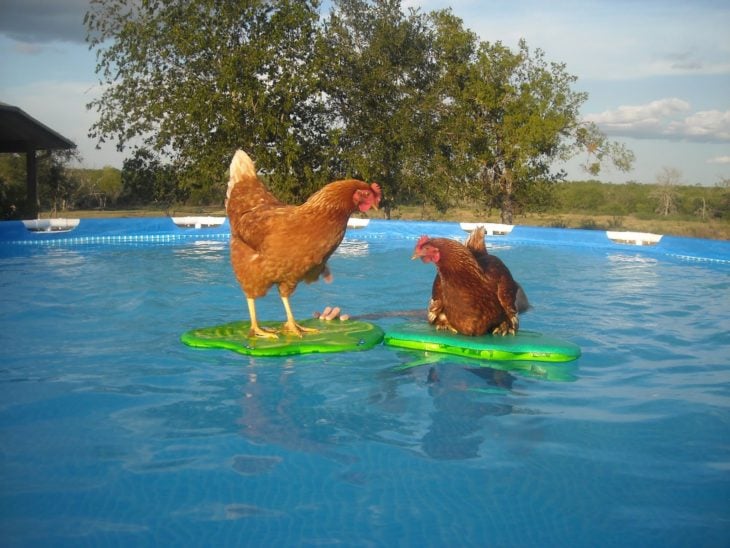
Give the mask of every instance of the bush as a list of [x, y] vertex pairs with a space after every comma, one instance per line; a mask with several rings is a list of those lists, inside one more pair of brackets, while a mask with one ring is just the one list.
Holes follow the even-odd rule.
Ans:
[[614, 216], [608, 223], [608, 229], [612, 230], [617, 229], [619, 229], [623, 227], [623, 221], [624, 223], [623, 217], [618, 216]]

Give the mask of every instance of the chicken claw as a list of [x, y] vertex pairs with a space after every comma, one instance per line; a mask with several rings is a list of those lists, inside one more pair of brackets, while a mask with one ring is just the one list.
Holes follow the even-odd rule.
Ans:
[[492, 330], [492, 335], [499, 335], [503, 336], [508, 335], [516, 335], [516, 329], [508, 321], [504, 321], [499, 325]]
[[249, 337], [256, 337], [274, 339], [279, 339], [276, 331], [272, 329], [264, 328], [258, 326], [252, 327], [249, 332]]
[[302, 338], [305, 333], [317, 333], [320, 331], [318, 329], [305, 327], [300, 325], [295, 322], [286, 322], [281, 329], [281, 333], [293, 335]]

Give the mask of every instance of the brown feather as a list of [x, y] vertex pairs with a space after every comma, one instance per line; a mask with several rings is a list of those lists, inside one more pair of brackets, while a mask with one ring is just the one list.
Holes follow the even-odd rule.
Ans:
[[[322, 273], [328, 273], [326, 262], [341, 242], [345, 234], [349, 217], [359, 207], [352, 197], [358, 190], [373, 194], [373, 186], [359, 180], [351, 179], [330, 183], [311, 196], [304, 204], [297, 206], [283, 204], [270, 193], [257, 176], [254, 164], [244, 152], [238, 151], [232, 160], [226, 207], [231, 227], [231, 262], [237, 278], [246, 296], [254, 299], [264, 296], [272, 285], [278, 284], [281, 297], [287, 297], [293, 293], [300, 280], [315, 281]], [[379, 194], [372, 204], [377, 207]]]
[[481, 335], [487, 333], [516, 333], [519, 324], [514, 300], [520, 288], [503, 262], [495, 256], [488, 254], [484, 241], [484, 230], [480, 227], [471, 234], [465, 246], [452, 239], [436, 238], [419, 241], [419, 245], [427, 249], [430, 245], [438, 250], [437, 273], [432, 288], [432, 297], [428, 309], [429, 321], [439, 329], [446, 329], [468, 335]]

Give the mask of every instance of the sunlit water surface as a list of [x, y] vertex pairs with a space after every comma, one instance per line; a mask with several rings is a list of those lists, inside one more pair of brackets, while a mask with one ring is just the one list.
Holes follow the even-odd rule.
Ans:
[[[522, 318], [522, 327], [571, 340], [583, 348], [581, 359], [551, 372], [483, 368], [480, 363], [432, 357], [419, 367], [402, 368], [423, 356], [383, 346], [365, 352], [254, 359], [226, 351], [191, 349], [178, 341], [185, 330], [247, 318], [244, 299], [230, 269], [227, 242], [180, 245], [32, 247], [0, 259], [0, 532], [3, 546], [322, 546], [728, 546], [730, 540], [730, 279], [728, 267], [649, 258], [633, 252], [523, 246], [493, 248], [525, 288], [534, 308]], [[332, 259], [333, 284], [300, 285], [291, 303], [302, 319], [327, 304], [338, 304], [353, 314], [426, 307], [434, 267], [409, 260], [413, 241], [399, 244], [347, 240]], [[258, 304], [260, 318], [284, 319], [275, 289]], [[401, 320], [386, 318], [377, 322], [385, 327]]]

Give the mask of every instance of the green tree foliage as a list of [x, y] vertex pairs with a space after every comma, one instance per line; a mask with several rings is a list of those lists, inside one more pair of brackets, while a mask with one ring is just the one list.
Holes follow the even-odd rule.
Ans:
[[[661, 203], [661, 197], [666, 191], [666, 186], [659, 183], [651, 184], [628, 183], [624, 184], [607, 184], [592, 180], [590, 181], [560, 182], [554, 188], [554, 201], [549, 211], [557, 213], [582, 213], [589, 215], [635, 216], [644, 219], [652, 219], [665, 216], [664, 210], [658, 207]], [[674, 206], [668, 215], [678, 219], [710, 218], [715, 219], [730, 219], [730, 202], [728, 190], [721, 180], [715, 187], [692, 186], [682, 185], [678, 181], [670, 187]]]
[[[75, 150], [61, 150], [59, 151], [41, 152], [37, 154], [37, 169], [36, 174], [38, 186], [38, 197], [41, 209], [49, 209], [53, 211], [63, 211], [74, 206], [80, 184], [73, 172], [66, 167], [71, 160], [78, 157]], [[27, 161], [25, 154], [1, 154], [0, 159], [0, 218], [12, 218], [24, 216], [26, 211]]]
[[473, 125], [471, 129], [477, 137], [472, 153], [480, 162], [480, 181], [486, 198], [501, 210], [503, 222], [511, 223], [515, 207], [523, 206], [515, 201], [520, 194], [529, 195], [528, 186], [539, 181], [550, 180], [553, 176], [550, 171], [552, 161], [561, 151], [561, 138], [577, 120], [578, 108], [585, 98], [582, 94], [571, 93], [569, 85], [575, 78], [565, 75], [561, 65], [547, 66], [540, 50], [532, 56], [523, 40], [518, 52], [513, 52], [498, 42], [494, 44], [486, 43], [481, 45], [470, 79], [470, 91]]
[[331, 119], [331, 140], [345, 170], [368, 179], [377, 179], [385, 190], [386, 209], [398, 201], [402, 202], [420, 198], [423, 194], [418, 187], [424, 182], [423, 162], [425, 142], [430, 130], [430, 112], [424, 109], [424, 102], [437, 77], [437, 66], [430, 56], [432, 35], [428, 32], [426, 16], [413, 11], [407, 16], [402, 13], [399, 0], [388, 0], [372, 3], [361, 0], [338, 0], [324, 28], [325, 87]]
[[[529, 208], [534, 195], [545, 196], [544, 185], [565, 178], [562, 171], [555, 172], [553, 166], [557, 159], [565, 159], [584, 147], [587, 129], [580, 121], [579, 110], [588, 95], [573, 91], [571, 87], [577, 78], [567, 73], [564, 63], [547, 63], [541, 50], [531, 51], [522, 39], [516, 52], [498, 42], [481, 44], [471, 70], [465, 104], [469, 110], [470, 125], [466, 126], [472, 145], [470, 153], [479, 163], [479, 178], [473, 180], [479, 185], [489, 206], [499, 208], [504, 223], [511, 223], [515, 211]], [[621, 147], [610, 143], [595, 128], [591, 128], [591, 133], [595, 139], [601, 138], [601, 150], [594, 149], [594, 155], [599, 163], [621, 151]], [[627, 154], [616, 165], [622, 169], [628, 169], [632, 159]]]
[[176, 168], [178, 184], [198, 201], [223, 196], [228, 162], [236, 147], [251, 152], [275, 193], [285, 200], [301, 200], [332, 178], [351, 175], [381, 182], [386, 194], [385, 210], [399, 203], [429, 203], [442, 210], [468, 197], [478, 197], [487, 207], [500, 209], [504, 222], [511, 222], [515, 211], [545, 209], [551, 198], [551, 184], [565, 176], [553, 168], [556, 161], [583, 151], [589, 173], [598, 173], [603, 162], [610, 160], [621, 170], [631, 167], [631, 153], [579, 119], [579, 110], [587, 95], [571, 90], [575, 80], [561, 63], [547, 63], [541, 50], [530, 50], [523, 40], [515, 52], [500, 43], [481, 42], [450, 10], [425, 13], [412, 9], [404, 13], [400, 0], [334, 0], [329, 13], [320, 19], [318, 0], [264, 0], [221, 2], [214, 0], [92, 0], [86, 19], [89, 47], [97, 49], [97, 72], [106, 91], [88, 106], [100, 114], [89, 134], [100, 141], [113, 137], [123, 146], [145, 149]]
[[75, 205], [81, 208], [96, 208], [103, 209], [115, 205], [122, 192], [122, 180], [120, 170], [109, 166], [99, 169], [81, 169], [71, 170], [72, 175], [79, 183]]
[[318, 151], [324, 141], [316, 81], [317, 64], [312, 46], [317, 42], [318, 4], [315, 0], [271, 0], [267, 1], [167, 0], [93, 0], [85, 19], [90, 47], [97, 49], [97, 72], [106, 91], [88, 106], [100, 114], [89, 134], [100, 141], [114, 137], [120, 144], [149, 149], [170, 161], [180, 173], [179, 182], [188, 187], [217, 184], [222, 197], [225, 185], [225, 170], [236, 147], [251, 152], [261, 169], [269, 172], [273, 187], [297, 195], [297, 182], [306, 165], [313, 178], [318, 166]]
[[24, 155], [18, 154], [0, 154], [0, 219], [17, 218], [25, 203], [26, 187], [26, 168]]
[[131, 159], [125, 160], [121, 175], [122, 189], [120, 199], [121, 203], [128, 206], [134, 206], [154, 204], [169, 208], [172, 204], [184, 201], [187, 196], [187, 190], [184, 186], [179, 184], [177, 170], [169, 164], [164, 164], [160, 159], [147, 149], [138, 148]]
[[430, 130], [424, 142], [424, 180], [429, 181], [426, 195], [430, 199], [422, 201], [436, 206], [441, 211], [464, 199], [473, 199], [469, 182], [474, 180], [479, 169], [479, 164], [470, 152], [473, 142], [470, 135], [471, 116], [468, 110], [470, 68], [474, 62], [478, 41], [476, 35], [463, 27], [462, 21], [449, 10], [431, 12], [430, 18], [434, 31], [431, 54], [437, 65], [439, 77], [422, 108], [425, 115], [424, 125], [430, 124]]
[[39, 200], [42, 207], [49, 207], [53, 212], [64, 211], [73, 204], [74, 197], [79, 186], [78, 181], [70, 176], [65, 166], [75, 153], [69, 151], [55, 151], [44, 155], [44, 161], [39, 162], [37, 175], [39, 183]]
[[720, 202], [719, 209], [722, 213], [725, 218], [730, 218], [730, 178], [723, 178], [718, 182], [717, 187], [720, 191], [720, 195], [719, 202]]
[[[574, 148], [576, 152], [583, 152], [585, 160], [583, 166], [584, 170], [591, 175], [595, 176], [600, 173], [602, 165], [609, 161], [619, 170], [625, 172], [630, 170], [635, 159], [634, 153], [621, 143], [609, 141], [606, 135], [602, 133], [594, 123], [582, 123], [576, 129], [574, 134], [575, 142]], [[569, 156], [574, 150], [569, 150]]]

